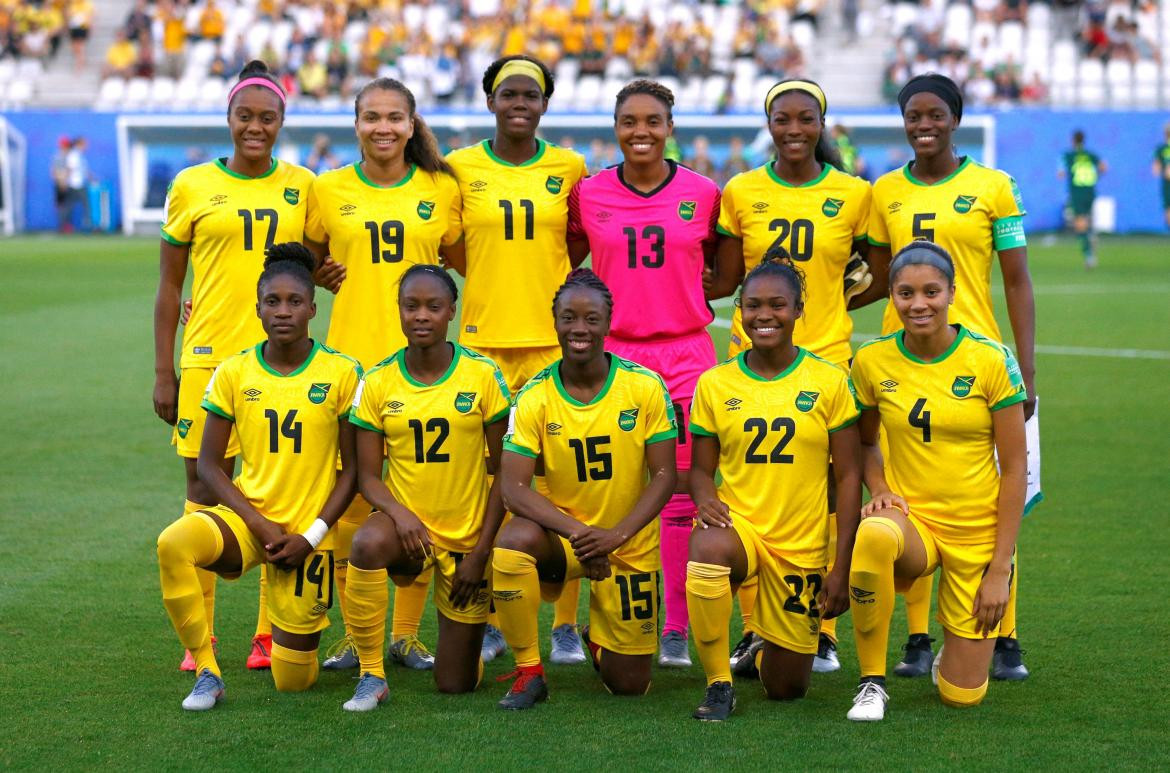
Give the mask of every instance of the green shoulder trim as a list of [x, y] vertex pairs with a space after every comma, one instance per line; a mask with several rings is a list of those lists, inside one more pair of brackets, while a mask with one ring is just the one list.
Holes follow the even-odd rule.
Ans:
[[877, 240], [872, 237], [867, 233], [864, 238], [871, 246], [887, 247], [891, 246], [889, 242], [882, 242]]
[[359, 418], [351, 412], [348, 418], [350, 423], [362, 429], [380, 434], [384, 434], [383, 428], [375, 426]]
[[235, 422], [234, 417], [226, 411], [217, 406], [208, 399], [204, 399], [201, 403], [201, 407], [207, 411], [215, 414], [233, 423]]
[[854, 425], [860, 420], [860, 414], [850, 419], [835, 427], [829, 429], [827, 433], [831, 434]]
[[503, 409], [495, 415], [488, 418], [484, 421], [485, 425], [493, 424], [507, 417], [511, 410], [510, 406]]
[[896, 337], [900, 331], [896, 331], [894, 332], [879, 336], [863, 343], [859, 345], [857, 351], [860, 352], [860, 350], [875, 344], [888, 341]]
[[692, 435], [695, 435], [711, 437], [718, 437], [716, 433], [706, 429], [692, 421], [689, 424], [689, 430]]
[[673, 429], [654, 434], [645, 440], [645, 445], [649, 445], [669, 440], [677, 440], [678, 434], [676, 429]]
[[503, 441], [503, 450], [512, 452], [530, 458], [538, 458], [538, 454], [530, 449], [507, 440]]
[[741, 239], [742, 237], [737, 236], [722, 226], [717, 224], [716, 229], [717, 233], [721, 235], [727, 236], [733, 238], [737, 238]]
[[365, 372], [360, 363], [356, 358], [332, 348], [325, 344], [320, 345], [321, 350], [349, 361], [356, 369], [360, 377], [364, 377]]
[[523, 387], [516, 393], [514, 400], [514, 404], [518, 404], [520, 398], [524, 395], [531, 389], [552, 378], [553, 369], [559, 365], [560, 360], [557, 361], [546, 367], [540, 371], [527, 381]]
[[176, 239], [171, 236], [161, 227], [160, 228], [161, 238], [165, 241], [174, 246], [182, 247], [185, 246], [189, 246], [194, 242], [184, 242]]
[[989, 407], [991, 412], [995, 412], [1004, 408], [1023, 402], [1027, 399], [1026, 391], [1022, 391], [1022, 390]]

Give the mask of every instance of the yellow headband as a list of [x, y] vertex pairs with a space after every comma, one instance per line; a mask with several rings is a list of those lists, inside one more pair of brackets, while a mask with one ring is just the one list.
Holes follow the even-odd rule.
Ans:
[[783, 81], [775, 85], [769, 90], [765, 100], [765, 113], [770, 114], [771, 107], [775, 99], [782, 94], [789, 91], [797, 90], [809, 93], [818, 101], [821, 109], [822, 117], [827, 111], [827, 99], [822, 89], [814, 82], [799, 80]]
[[492, 86], [493, 93], [508, 76], [515, 75], [521, 75], [532, 78], [540, 87], [542, 94], [546, 92], [547, 88], [543, 71], [536, 63], [527, 60], [517, 59], [508, 62], [502, 66], [494, 80]]

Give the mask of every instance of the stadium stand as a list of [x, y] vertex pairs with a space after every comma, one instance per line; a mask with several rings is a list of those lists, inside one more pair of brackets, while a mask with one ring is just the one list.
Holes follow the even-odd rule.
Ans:
[[[606, 107], [621, 84], [635, 76], [657, 77], [677, 92], [679, 111], [719, 112], [758, 109], [759, 95], [780, 76], [818, 77], [839, 104], [872, 104], [879, 88], [889, 101], [896, 86], [917, 72], [940, 70], [964, 85], [971, 102], [978, 105], [1037, 104], [1149, 108], [1170, 103], [1170, 9], [1152, 0], [761, 0], [714, 2], [691, 0], [143, 0], [0, 0], [0, 107], [74, 104], [110, 109], [159, 110], [214, 108], [221, 104], [229, 80], [249, 58], [263, 58], [277, 69], [299, 108], [333, 110], [346, 105], [356, 86], [381, 74], [399, 78], [412, 88], [424, 108], [439, 105], [461, 108], [478, 102], [478, 74], [500, 53], [528, 52], [541, 58], [557, 71], [558, 110], [589, 112]], [[90, 22], [79, 47], [74, 25], [92, 19], [87, 66], [83, 66]], [[72, 61], [60, 52], [73, 47]]]

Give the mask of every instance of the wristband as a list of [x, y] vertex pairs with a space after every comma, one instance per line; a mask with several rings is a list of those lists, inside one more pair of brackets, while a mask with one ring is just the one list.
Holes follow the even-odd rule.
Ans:
[[318, 546], [328, 533], [329, 527], [325, 522], [318, 518], [305, 530], [301, 534], [315, 551]]

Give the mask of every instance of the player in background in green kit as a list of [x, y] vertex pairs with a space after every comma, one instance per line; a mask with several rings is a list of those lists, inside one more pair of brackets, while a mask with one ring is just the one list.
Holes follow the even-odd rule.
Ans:
[[1078, 129], [1072, 134], [1073, 148], [1063, 154], [1063, 168], [1059, 171], [1060, 176], [1067, 178], [1069, 186], [1069, 206], [1072, 212], [1074, 232], [1077, 234], [1086, 269], [1093, 269], [1097, 266], [1096, 239], [1092, 229], [1092, 211], [1096, 193], [1096, 185], [1100, 177], [1106, 170], [1106, 164], [1094, 153], [1086, 149], [1084, 132]]

